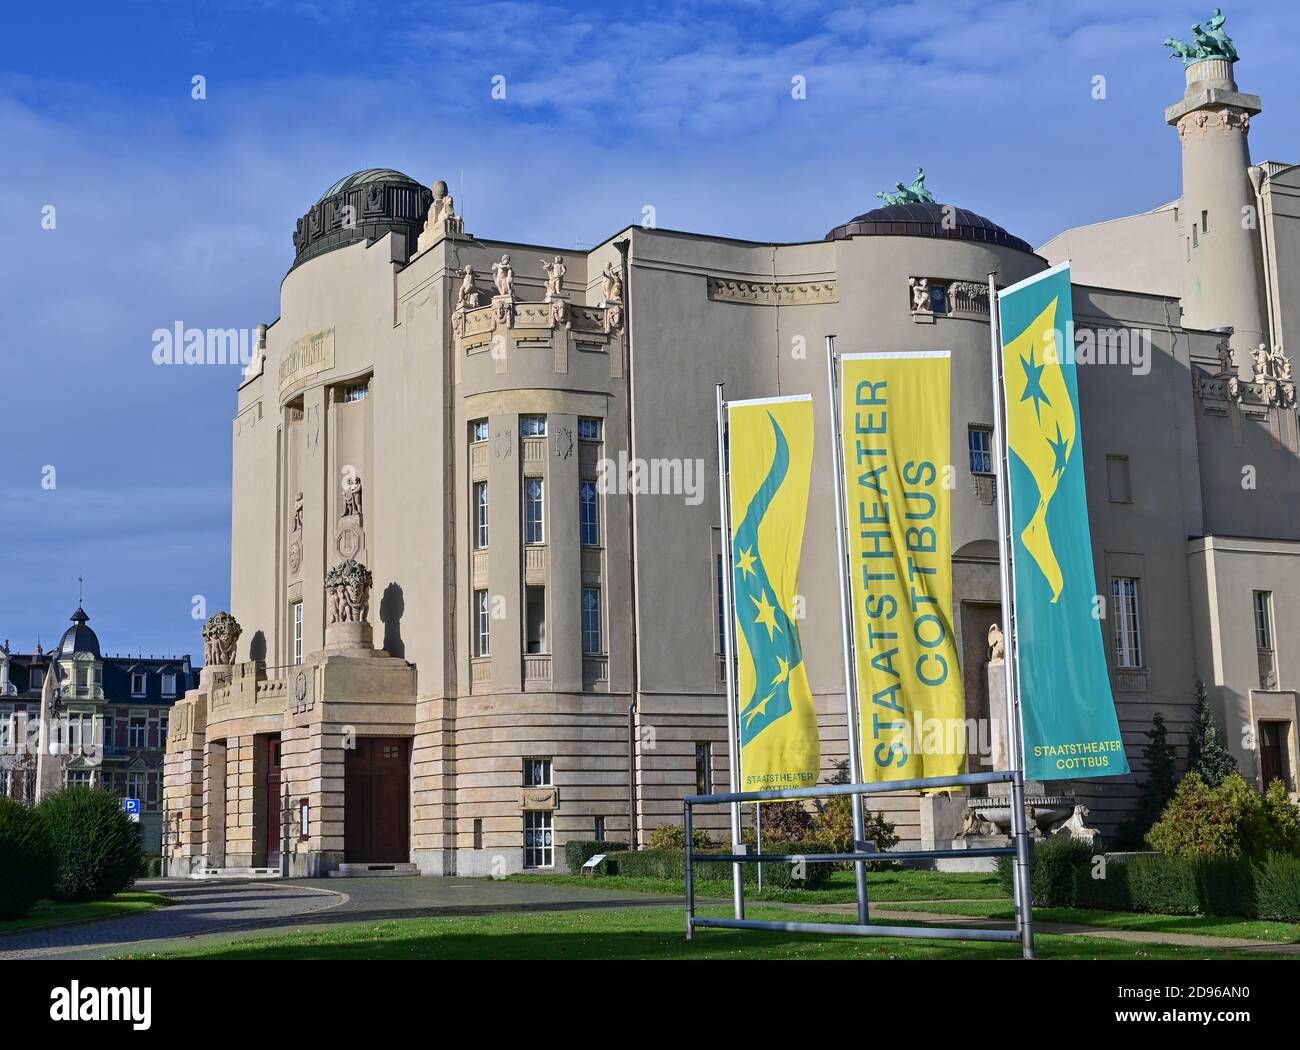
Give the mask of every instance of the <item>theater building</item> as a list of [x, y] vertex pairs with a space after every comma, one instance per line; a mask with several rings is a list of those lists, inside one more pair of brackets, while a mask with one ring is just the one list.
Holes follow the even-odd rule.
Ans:
[[[279, 310], [240, 384], [234, 421], [232, 616], [209, 623], [203, 678], [176, 707], [168, 740], [165, 803], [176, 830], [171, 856], [198, 871], [276, 866], [286, 845], [291, 874], [408, 866], [425, 874], [485, 874], [553, 866], [570, 838], [643, 841], [659, 823], [680, 821], [683, 795], [727, 784], [714, 384], [732, 398], [813, 394], [818, 433], [802, 570], [804, 656], [821, 717], [824, 772], [846, 753], [824, 337], [835, 333], [839, 352], [947, 349], [951, 354], [955, 622], [970, 717], [987, 718], [986, 638], [998, 611], [987, 274], [1004, 287], [1072, 257], [1076, 324], [1109, 350], [1078, 369], [1097, 593], [1106, 597], [1112, 683], [1134, 777], [1074, 783], [1096, 826], [1112, 831], [1132, 806], [1151, 715], [1161, 711], [1182, 744], [1202, 678], [1247, 777], [1295, 779], [1300, 599], [1300, 469], [1294, 388], [1285, 351], [1300, 335], [1300, 168], [1249, 159], [1248, 129], [1261, 101], [1238, 90], [1231, 62], [1195, 62], [1167, 119], [1180, 139], [1184, 189], [1152, 187], [1154, 211], [1063, 233], [1039, 249], [961, 206], [958, 181], [863, 213], [801, 243], [763, 243], [634, 225], [583, 252], [468, 233], [446, 189], [386, 168], [361, 171], [334, 184], [299, 219]], [[926, 838], [916, 796], [880, 797], [905, 842]], [[1240, 208], [1254, 204], [1259, 222], [1243, 229]]]

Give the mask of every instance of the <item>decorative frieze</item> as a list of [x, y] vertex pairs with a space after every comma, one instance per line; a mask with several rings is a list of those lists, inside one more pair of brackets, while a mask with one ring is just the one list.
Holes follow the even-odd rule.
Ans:
[[835, 280], [807, 282], [758, 282], [709, 277], [707, 281], [707, 292], [709, 300], [760, 305], [807, 305], [833, 303], [837, 302], [837, 286]]

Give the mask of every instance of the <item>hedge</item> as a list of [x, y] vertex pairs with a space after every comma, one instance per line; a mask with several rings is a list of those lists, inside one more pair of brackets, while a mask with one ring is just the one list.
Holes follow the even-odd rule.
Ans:
[[37, 810], [5, 797], [0, 797], [0, 918], [14, 918], [25, 914], [36, 902], [49, 896], [54, 884], [57, 871], [56, 855], [47, 822]]
[[[1156, 854], [1107, 861], [1103, 867], [1094, 863], [1094, 847], [1061, 837], [1035, 842], [1031, 857], [1031, 891], [1034, 907], [1070, 907], [1180, 915], [1222, 915], [1300, 922], [1300, 858], [1274, 854], [1258, 862], [1244, 857], [1197, 858]], [[1005, 893], [1012, 895], [1010, 858], [999, 858], [999, 875]]]
[[58, 870], [51, 897], [60, 900], [86, 901], [107, 898], [133, 884], [141, 865], [141, 845], [138, 827], [123, 813], [121, 802], [113, 793], [102, 788], [72, 787], [49, 796], [36, 807], [48, 823], [58, 864]]
[[573, 874], [580, 873], [584, 864], [596, 855], [628, 850], [628, 843], [603, 840], [571, 840], [564, 846], [564, 855], [567, 868]]
[[[607, 874], [629, 877], [684, 881], [684, 851], [671, 849], [649, 849], [612, 853], [606, 859]], [[796, 878], [795, 865], [784, 862], [767, 862], [762, 864], [764, 885], [782, 889], [817, 889], [827, 884], [835, 867], [834, 863], [808, 863], [803, 866], [802, 879]], [[697, 882], [730, 881], [732, 874], [730, 861], [695, 861], [694, 876]], [[773, 844], [772, 848], [788, 854], [813, 854], [835, 852], [824, 843], [805, 841], [797, 843]], [[742, 865], [746, 885], [756, 881], [758, 865], [750, 863]]]

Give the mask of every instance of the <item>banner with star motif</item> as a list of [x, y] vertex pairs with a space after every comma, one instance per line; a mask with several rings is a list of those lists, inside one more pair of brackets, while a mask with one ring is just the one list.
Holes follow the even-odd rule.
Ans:
[[1106, 599], [1097, 590], [1086, 496], [1074, 348], [1070, 268], [1067, 262], [999, 292], [1009, 481], [1011, 552], [1016, 632], [1014, 651], [1017, 666], [1027, 779], [1046, 780], [1121, 775], [1129, 772], [1113, 699], [1101, 625]]
[[867, 783], [955, 775], [964, 772], [967, 735], [962, 679], [953, 632], [951, 486], [945, 483], [950, 459], [950, 356], [947, 350], [843, 355], [840, 413], [844, 449], [846, 510], [863, 777]]
[[727, 406], [733, 594], [738, 671], [737, 697], [743, 791], [815, 786], [820, 768], [820, 751], [816, 713], [799, 637], [799, 572], [810, 488], [813, 445], [812, 398], [805, 396], [729, 402]]

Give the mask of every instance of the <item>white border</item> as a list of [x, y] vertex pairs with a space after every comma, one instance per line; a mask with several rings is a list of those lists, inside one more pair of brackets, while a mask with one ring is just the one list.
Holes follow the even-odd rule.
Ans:
[[896, 359], [951, 358], [951, 352], [946, 350], [930, 350], [928, 351], [915, 351], [843, 354], [837, 356], [842, 361]]
[[801, 394], [771, 398], [760, 398], [743, 400], [725, 401], [727, 408], [733, 407], [783, 403], [812, 400], [812, 394]]
[[1071, 260], [1067, 259], [1066, 261], [1008, 287], [997, 291], [999, 300], [1009, 294], [1022, 289], [1036, 282], [1047, 278], [1071, 267]]

